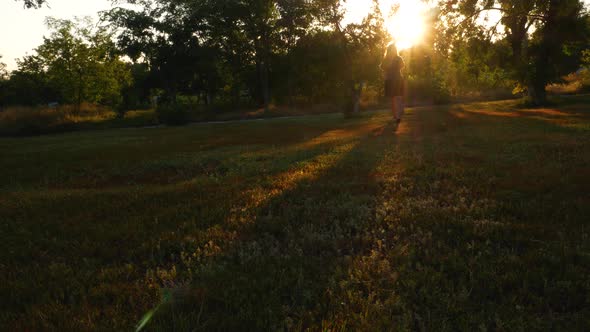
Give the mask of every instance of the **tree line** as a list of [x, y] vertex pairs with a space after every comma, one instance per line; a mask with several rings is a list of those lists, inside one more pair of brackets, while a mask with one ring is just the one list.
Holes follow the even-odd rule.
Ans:
[[[52, 102], [76, 104], [87, 102], [103, 104], [121, 111], [148, 106], [152, 97], [159, 97], [160, 103], [174, 105], [186, 103], [214, 108], [244, 106], [269, 108], [272, 103], [289, 105], [334, 104], [351, 111], [362, 94], [379, 98], [383, 83], [379, 67], [385, 47], [391, 38], [384, 24], [387, 13], [382, 13], [377, 0], [371, 1], [371, 13], [360, 23], [344, 25], [345, 7], [341, 0], [126, 0], [132, 7], [117, 7], [101, 14], [100, 25], [83, 19], [79, 21], [47, 19], [50, 33], [32, 54], [18, 60], [18, 69], [9, 73], [0, 65], [0, 105], [21, 104], [31, 105]], [[590, 20], [581, 0], [452, 0], [433, 3], [427, 17], [427, 33], [423, 42], [402, 52], [407, 65], [408, 99], [444, 102], [455, 96], [492, 92], [525, 94], [537, 105], [546, 101], [545, 86], [582, 67], [590, 42]], [[481, 15], [493, 11], [501, 14], [498, 24], [482, 24]], [[44, 5], [44, 0], [23, 0], [25, 7], [34, 8]]]

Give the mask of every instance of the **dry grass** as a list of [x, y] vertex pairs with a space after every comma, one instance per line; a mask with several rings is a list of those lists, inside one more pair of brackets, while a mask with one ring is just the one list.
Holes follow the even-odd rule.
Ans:
[[116, 118], [116, 113], [107, 108], [85, 103], [79, 107], [71, 105], [63, 105], [55, 107], [9, 107], [0, 113], [0, 133], [7, 135], [13, 134], [19, 134], [23, 135], [62, 131], [69, 127], [70, 128], [82, 123], [96, 123], [108, 121]]

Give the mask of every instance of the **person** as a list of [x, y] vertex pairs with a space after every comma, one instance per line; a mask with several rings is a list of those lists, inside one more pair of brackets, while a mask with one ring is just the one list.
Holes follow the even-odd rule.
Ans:
[[396, 124], [398, 126], [404, 114], [404, 104], [403, 100], [404, 90], [404, 83], [402, 74], [402, 70], [405, 65], [402, 57], [399, 56], [395, 43], [390, 43], [387, 48], [381, 67], [384, 73], [385, 81], [385, 96], [392, 99], [392, 110]]

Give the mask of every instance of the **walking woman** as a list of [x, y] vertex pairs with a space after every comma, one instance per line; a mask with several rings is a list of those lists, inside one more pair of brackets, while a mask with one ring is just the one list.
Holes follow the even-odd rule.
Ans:
[[395, 43], [390, 43], [387, 48], [381, 67], [384, 73], [385, 79], [385, 96], [392, 99], [392, 110], [397, 126], [401, 121], [404, 112], [404, 104], [403, 100], [404, 90], [404, 83], [401, 71], [404, 67], [404, 61], [399, 55]]

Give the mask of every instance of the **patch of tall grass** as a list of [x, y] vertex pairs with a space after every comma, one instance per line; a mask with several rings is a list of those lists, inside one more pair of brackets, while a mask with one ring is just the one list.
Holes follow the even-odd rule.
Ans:
[[74, 130], [79, 124], [86, 123], [97, 123], [114, 119], [118, 116], [114, 111], [106, 107], [85, 103], [79, 106], [75, 105], [61, 105], [54, 107], [43, 106], [37, 107], [23, 107], [19, 106], [9, 107], [0, 112], [0, 135], [10, 136], [29, 135], [35, 135]]

